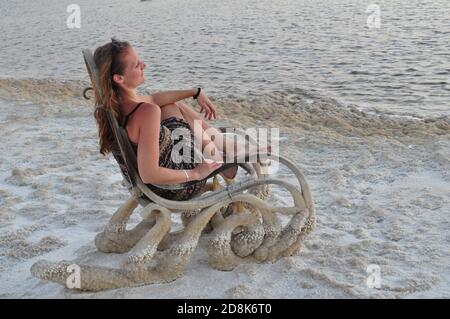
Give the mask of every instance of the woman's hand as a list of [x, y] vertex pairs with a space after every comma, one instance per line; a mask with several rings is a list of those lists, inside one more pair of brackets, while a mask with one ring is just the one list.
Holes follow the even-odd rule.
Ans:
[[214, 162], [210, 161], [204, 161], [200, 163], [193, 169], [194, 175], [195, 180], [202, 180], [208, 176], [214, 171], [221, 167], [223, 163]]
[[202, 89], [197, 99], [197, 101], [201, 108], [199, 113], [205, 112], [205, 116], [208, 120], [215, 119], [216, 119], [216, 107], [209, 99], [206, 95]]

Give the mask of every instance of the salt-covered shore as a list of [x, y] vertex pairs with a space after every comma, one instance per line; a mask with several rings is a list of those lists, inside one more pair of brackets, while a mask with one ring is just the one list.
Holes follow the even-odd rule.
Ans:
[[[304, 172], [315, 198], [318, 227], [308, 238], [300, 256], [282, 259], [273, 264], [242, 264], [230, 272], [216, 271], [209, 266], [203, 238], [183, 277], [170, 283], [115, 290], [97, 293], [74, 293], [55, 284], [43, 282], [31, 276], [29, 269], [38, 259], [59, 260], [63, 259], [91, 262], [98, 257], [101, 264], [120, 265], [121, 257], [97, 253], [92, 239], [128, 195], [117, 166], [111, 157], [105, 158], [98, 153], [97, 131], [92, 114], [92, 104], [81, 99], [82, 82], [57, 83], [49, 80], [0, 80], [0, 121], [1, 139], [0, 178], [0, 297], [117, 298], [355, 298], [367, 297], [384, 298], [450, 297], [450, 221], [450, 122], [448, 118], [417, 120], [361, 112], [355, 107], [348, 108], [333, 100], [300, 90], [263, 95], [255, 99], [225, 98], [213, 99], [220, 111], [217, 126], [252, 127], [279, 127], [281, 132], [280, 151], [294, 160]], [[377, 289], [367, 287], [367, 267], [373, 264], [380, 267], [381, 287]], [[286, 201], [284, 194], [275, 188], [273, 201]], [[138, 213], [130, 219], [135, 224], [141, 219]]]

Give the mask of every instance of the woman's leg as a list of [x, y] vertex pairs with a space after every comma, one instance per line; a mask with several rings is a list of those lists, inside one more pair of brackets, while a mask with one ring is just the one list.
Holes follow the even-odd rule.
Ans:
[[[202, 125], [200, 132], [201, 136], [194, 136], [200, 142], [201, 140], [202, 151], [206, 156], [208, 158], [219, 162], [223, 161], [221, 152], [217, 148], [214, 142], [212, 143], [210, 136], [206, 133]], [[185, 120], [193, 130], [194, 125], [194, 121], [190, 115], [185, 112], [181, 110], [180, 106], [176, 104], [169, 104], [161, 107], [161, 121], [171, 117], [174, 117]]]
[[[201, 139], [202, 151], [206, 158], [214, 160], [221, 163], [223, 160], [222, 148], [218, 148], [217, 144], [221, 145], [220, 141], [222, 140], [223, 134], [201, 119], [201, 117], [191, 108], [183, 103], [177, 102], [179, 103], [166, 105], [161, 108], [161, 121], [168, 118], [173, 117], [184, 119], [189, 125], [196, 136], [195, 137], [199, 142]], [[238, 169], [237, 166], [226, 170], [221, 173], [225, 178], [234, 178]], [[196, 120], [201, 120], [200, 124], [196, 131], [194, 131], [195, 123]], [[213, 134], [210, 132], [214, 132], [214, 138], [210, 138]], [[208, 130], [209, 134], [205, 131]]]
[[180, 111], [179, 107], [178, 107], [174, 104], [169, 104], [162, 107], [161, 108], [161, 121], [171, 117], [175, 117], [179, 119], [183, 119], [184, 121], [184, 117], [183, 115]]
[[233, 149], [234, 142], [235, 141], [225, 137], [223, 133], [208, 123], [190, 106], [182, 102], [175, 103], [179, 106], [180, 110], [184, 117], [188, 122], [192, 129], [194, 130], [194, 122], [197, 123], [197, 127], [201, 129], [202, 134], [207, 135], [207, 140], [212, 141], [215, 146], [222, 154], [222, 159], [225, 152], [226, 154], [227, 146], [231, 149]]
[[[230, 161], [234, 161], [234, 158], [243, 155], [247, 152], [252, 153], [258, 151], [258, 146], [241, 141], [236, 141], [232, 139], [228, 138], [220, 131], [216, 128], [206, 122], [193, 108], [186, 104], [182, 102], [175, 102], [179, 107], [181, 112], [193, 129], [193, 124], [191, 125], [194, 121], [201, 121], [196, 123], [201, 123], [202, 132], [204, 132], [209, 136], [208, 140], [212, 140], [216, 147], [222, 152], [227, 155], [227, 159]], [[267, 149], [267, 150], [271, 151], [271, 147], [270, 145], [265, 148], [259, 148], [263, 151]], [[214, 139], [210, 138], [214, 135]]]

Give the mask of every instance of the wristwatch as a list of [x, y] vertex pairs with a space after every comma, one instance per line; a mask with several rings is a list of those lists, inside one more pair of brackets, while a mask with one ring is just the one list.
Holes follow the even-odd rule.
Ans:
[[193, 97], [193, 99], [197, 99], [201, 91], [201, 88], [197, 88], [197, 92]]

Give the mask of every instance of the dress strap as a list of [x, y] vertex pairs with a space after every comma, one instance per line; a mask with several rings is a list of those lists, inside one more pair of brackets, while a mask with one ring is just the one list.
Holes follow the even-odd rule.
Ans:
[[141, 102], [139, 103], [138, 103], [134, 109], [125, 117], [125, 122], [124, 120], [123, 128], [127, 129], [126, 128], [126, 126], [130, 116], [145, 102]]

